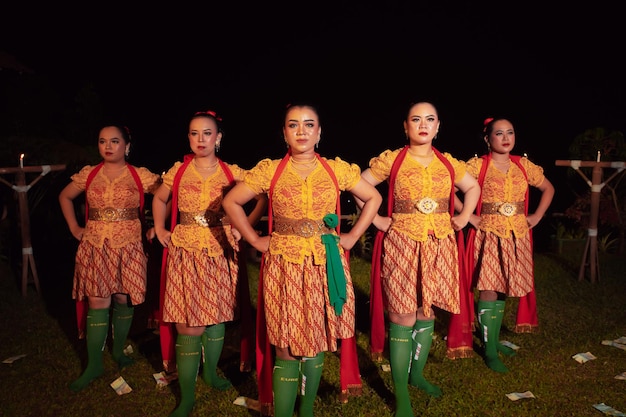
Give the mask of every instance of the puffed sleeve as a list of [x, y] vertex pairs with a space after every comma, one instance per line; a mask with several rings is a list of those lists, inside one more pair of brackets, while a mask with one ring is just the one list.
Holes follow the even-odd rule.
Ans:
[[473, 157], [467, 161], [466, 166], [467, 172], [475, 178], [478, 178], [484, 159], [482, 158], [477, 157]]
[[344, 161], [337, 156], [334, 160], [334, 169], [335, 175], [337, 179], [340, 190], [349, 190], [353, 188], [358, 183], [361, 178], [361, 169], [357, 164], [351, 163]]
[[87, 179], [89, 175], [95, 166], [88, 165], [84, 167], [78, 172], [70, 177], [73, 182], [79, 189], [84, 191], [86, 189], [86, 185]]
[[461, 180], [467, 171], [466, 168], [466, 163], [453, 157], [450, 153], [445, 152], [444, 157], [451, 163], [454, 170], [455, 182]]
[[265, 193], [269, 191], [269, 186], [276, 169], [277, 162], [267, 158], [258, 162], [257, 165], [244, 174], [244, 183], [257, 194]]
[[545, 179], [544, 171], [542, 167], [533, 163], [529, 159], [525, 158], [521, 158], [520, 162], [526, 171], [529, 185], [535, 187], [539, 187]]
[[163, 184], [169, 188], [170, 189], [172, 188], [175, 176], [183, 162], [179, 161], [178, 161], [163, 175], [162, 180]]
[[233, 176], [235, 181], [243, 181], [246, 170], [240, 167], [236, 164], [227, 164], [229, 163], [225, 164], [228, 166]]
[[381, 182], [385, 180], [390, 176], [391, 168], [397, 156], [401, 149], [396, 150], [387, 150], [383, 151], [380, 155], [371, 159], [369, 163], [369, 166], [372, 176]]
[[155, 191], [158, 187], [160, 185], [161, 181], [160, 175], [153, 173], [145, 167], [135, 167], [136, 170], [141, 181], [145, 193], [151, 193]]

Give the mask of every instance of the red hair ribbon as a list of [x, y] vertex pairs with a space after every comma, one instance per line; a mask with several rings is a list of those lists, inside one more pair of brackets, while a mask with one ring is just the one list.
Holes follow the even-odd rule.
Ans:
[[203, 111], [197, 112], [193, 115], [195, 116], [202, 115], [207, 115], [211, 116], [216, 119], [216, 120], [221, 122], [222, 120], [223, 119], [219, 116], [218, 116], [216, 112], [211, 110], [206, 110], [208, 111]]
[[489, 117], [484, 120], [483, 125], [484, 125], [483, 132], [486, 132], [487, 125], [495, 119], [493, 117]]

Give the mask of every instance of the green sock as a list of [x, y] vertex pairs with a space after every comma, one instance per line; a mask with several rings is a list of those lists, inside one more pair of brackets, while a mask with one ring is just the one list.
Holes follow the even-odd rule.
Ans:
[[134, 312], [134, 307], [130, 307], [125, 304], [121, 304], [114, 302], [112, 313], [112, 332], [113, 338], [112, 353], [113, 359], [117, 362], [120, 369], [121, 369], [134, 363], [133, 359], [125, 355], [123, 351], [125, 342], [132, 324]]
[[272, 376], [274, 399], [274, 417], [292, 417], [295, 409], [295, 405], [298, 393], [299, 372], [300, 362], [296, 360], [288, 360], [276, 359]]
[[498, 355], [497, 344], [499, 344], [499, 334], [495, 332], [497, 329], [498, 315], [494, 301], [485, 301], [479, 300], [478, 305], [478, 318], [482, 334], [482, 338], [484, 346], [484, 358], [485, 362], [489, 368], [497, 372], [503, 373], [508, 372], [507, 368], [500, 360]]
[[411, 339], [412, 328], [396, 324], [392, 322], [389, 325], [390, 363], [396, 403], [396, 408], [395, 417], [414, 417], [410, 400], [408, 388], [409, 376], [409, 371], [411, 364], [412, 338]]
[[313, 357], [303, 358], [300, 364], [300, 376], [301, 380], [300, 387], [300, 402], [298, 416], [301, 417], [313, 417], [313, 408], [320, 382], [324, 364], [324, 351]]
[[432, 337], [434, 329], [434, 319], [425, 321], [417, 320], [412, 330], [413, 348], [413, 355], [410, 373], [410, 384], [426, 392], [433, 397], [440, 397], [442, 393], [441, 389], [437, 386], [427, 381], [423, 375], [423, 371], [428, 358], [429, 353], [432, 343]]
[[104, 370], [103, 361], [103, 350], [104, 350], [109, 328], [109, 309], [90, 309], [88, 311], [86, 323], [86, 338], [88, 358], [88, 364], [85, 370], [81, 376], [70, 384], [70, 389], [75, 392], [79, 392], [83, 389], [92, 381], [103, 374]]
[[[505, 300], [496, 300], [495, 303], [495, 309], [497, 313], [498, 318], [497, 329], [497, 334], [500, 334], [501, 327], [504, 315], [505, 309]], [[504, 345], [498, 341], [496, 345], [497, 350], [505, 355], [509, 356], [513, 356], [516, 354], [515, 350], [509, 347]]]
[[202, 348], [201, 337], [184, 335], [178, 334], [176, 342], [176, 359], [178, 374], [178, 378], [181, 395], [181, 400], [179, 405], [170, 415], [170, 417], [185, 417], [189, 415], [193, 408], [195, 403], [195, 395], [196, 379], [198, 374]]
[[206, 327], [202, 335], [202, 341], [204, 361], [202, 371], [202, 377], [205, 383], [219, 390], [226, 390], [233, 386], [228, 379], [218, 376], [217, 371], [217, 365], [221, 355], [224, 343], [225, 329], [224, 322]]

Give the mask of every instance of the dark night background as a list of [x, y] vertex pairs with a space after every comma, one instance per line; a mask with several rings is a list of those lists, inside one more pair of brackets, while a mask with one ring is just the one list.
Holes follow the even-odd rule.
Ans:
[[[585, 130], [597, 127], [626, 132], [626, 95], [623, 65], [624, 42], [623, 15], [616, 7], [597, 2], [559, 7], [545, 3], [424, 2], [403, 0], [362, 4], [355, 1], [277, 3], [273, 2], [177, 3], [115, 6], [112, 2], [74, 5], [21, 3], [3, 7], [0, 48], [40, 75], [44, 73], [54, 87], [70, 101], [82, 84], [92, 82], [106, 113], [126, 119], [137, 144], [133, 162], [161, 172], [188, 151], [186, 132], [189, 115], [199, 110], [214, 109], [224, 116], [225, 135], [220, 157], [248, 168], [263, 157], [281, 157], [285, 150], [281, 136], [282, 112], [286, 103], [299, 98], [312, 99], [321, 110], [323, 133], [319, 151], [324, 156], [338, 156], [365, 167], [369, 159], [383, 150], [404, 145], [402, 122], [409, 103], [421, 99], [432, 100], [438, 106], [442, 125], [435, 146], [463, 160], [486, 151], [480, 136], [483, 119], [494, 114], [511, 118], [517, 130], [516, 153], [525, 153], [543, 168], [557, 187], [556, 209], [567, 192], [561, 185], [567, 169], [555, 166], [555, 159], [568, 159], [568, 145]], [[96, 137], [84, 139], [95, 147]]]

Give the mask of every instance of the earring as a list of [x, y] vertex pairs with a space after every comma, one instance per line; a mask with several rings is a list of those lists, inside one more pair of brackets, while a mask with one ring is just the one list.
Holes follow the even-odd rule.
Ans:
[[316, 150], [319, 146], [319, 142], [320, 141], [316, 142], [315, 146]]
[[215, 146], [215, 151], [216, 153], [219, 152], [220, 147], [220, 143], [216, 143]]
[[127, 150], [125, 152], [125, 157], [128, 157], [130, 152], [131, 151]]

